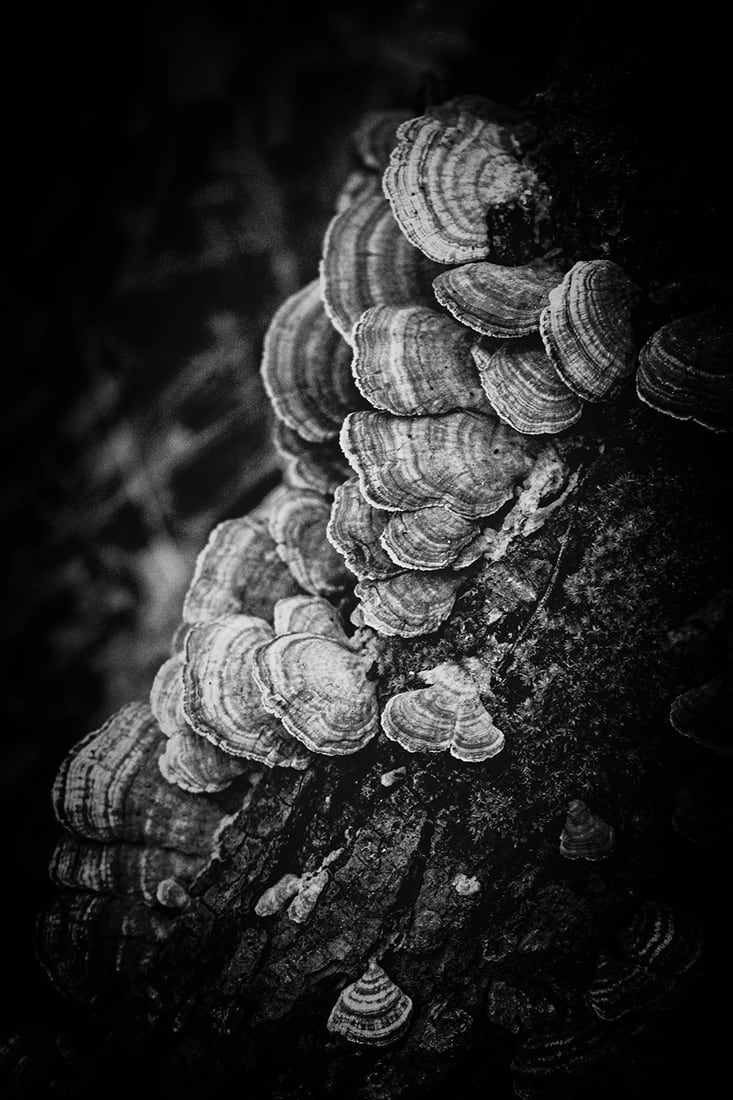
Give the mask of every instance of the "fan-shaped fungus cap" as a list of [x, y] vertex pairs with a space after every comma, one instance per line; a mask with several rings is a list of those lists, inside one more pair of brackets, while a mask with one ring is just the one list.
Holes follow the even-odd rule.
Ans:
[[187, 726], [183, 709], [183, 678], [184, 652], [178, 652], [163, 663], [155, 676], [150, 693], [150, 704], [152, 712], [162, 731], [169, 738]]
[[410, 112], [402, 108], [367, 111], [362, 117], [352, 136], [353, 143], [360, 159], [365, 166], [379, 172], [383, 171], [389, 161], [390, 155], [397, 142], [397, 131], [399, 126], [410, 118]]
[[107, 997], [121, 988], [137, 988], [157, 957], [160, 948], [170, 934], [175, 918], [160, 907], [155, 908], [133, 903], [129, 900], [83, 892], [63, 892], [51, 899], [39, 915], [36, 945], [39, 960], [53, 983], [65, 996], [87, 1000], [93, 997]]
[[540, 333], [548, 355], [562, 379], [572, 391], [584, 400], [597, 401], [616, 396], [624, 381], [633, 371], [636, 364], [635, 346], [631, 322], [632, 309], [638, 290], [617, 264], [604, 259], [577, 262], [565, 276], [561, 284], [550, 293], [548, 305], [540, 316]]
[[652, 335], [640, 351], [636, 387], [639, 398], [649, 406], [676, 419], [691, 420], [707, 428], [717, 431], [733, 431], [733, 327], [729, 321], [711, 310], [680, 318], [665, 325]]
[[222, 815], [215, 803], [193, 797], [168, 784], [159, 773], [158, 758], [166, 740], [146, 703], [130, 703], [119, 710], [98, 730], [91, 733], [74, 746], [62, 763], [54, 783], [52, 795], [53, 806], [58, 822], [72, 833], [94, 840], [160, 845], [191, 854], [208, 854]]
[[158, 761], [161, 774], [167, 781], [193, 794], [218, 792], [225, 789], [249, 768], [249, 763], [221, 750], [215, 745], [186, 726], [170, 736]]
[[335, 492], [329, 522], [327, 526], [327, 536], [331, 544], [342, 556], [349, 570], [360, 579], [376, 579], [395, 575], [399, 570], [379, 541], [389, 515], [367, 502], [361, 492], [358, 478], [354, 476], [345, 481]]
[[450, 318], [424, 306], [387, 306], [374, 306], [363, 313], [354, 328], [353, 337], [354, 354], [352, 368], [356, 384], [363, 397], [375, 408], [399, 415], [437, 414], [459, 408], [481, 408], [488, 412], [488, 405], [478, 380], [470, 352], [476, 337]]
[[403, 572], [381, 580], [361, 580], [355, 587], [354, 593], [360, 602], [358, 609], [365, 624], [384, 636], [414, 637], [434, 632], [450, 615], [463, 577], [450, 571], [436, 571], [428, 573]]
[[520, 227], [534, 245], [540, 221], [545, 213], [545, 197], [535, 170], [526, 162], [510, 129], [486, 117], [486, 112], [465, 100], [452, 109], [450, 104], [402, 124], [397, 131], [398, 141], [383, 177], [383, 186], [396, 219], [407, 239], [427, 256], [440, 263], [451, 264], [492, 258], [501, 260], [503, 256], [496, 254], [508, 225]]
[[304, 633], [294, 633], [281, 636], [259, 646], [255, 651], [253, 672], [261, 693], [262, 704], [266, 710], [280, 719], [288, 732], [313, 752], [329, 755], [343, 755], [353, 753], [364, 747], [378, 732], [378, 707], [375, 686], [367, 677], [371, 662], [368, 657], [330, 638]]
[[613, 828], [592, 812], [582, 800], [572, 800], [569, 805], [567, 818], [560, 837], [560, 853], [568, 859], [582, 859], [593, 861], [601, 859], [608, 855], [615, 846], [615, 834]]
[[184, 621], [191, 624], [209, 621], [223, 614], [247, 613], [270, 619], [275, 601], [299, 591], [298, 585], [278, 554], [265, 522], [246, 517], [225, 521], [214, 527], [204, 548], [198, 557], [193, 578], [184, 601], [183, 613]]
[[604, 956], [600, 956], [593, 981], [587, 992], [587, 999], [595, 1014], [602, 1020], [611, 1021], [619, 1019], [633, 1012], [649, 1008], [666, 999], [674, 988], [674, 984], [669, 978], [646, 967], [626, 960], [619, 960]]
[[670, 724], [675, 731], [713, 752], [727, 756], [733, 755], [733, 685], [729, 675], [720, 675], [688, 690], [675, 698], [670, 708]]
[[325, 312], [320, 295], [320, 282], [315, 280], [287, 299], [274, 314], [264, 339], [261, 373], [265, 389], [276, 416], [307, 440], [317, 443], [336, 436], [346, 413], [360, 406], [361, 402], [350, 371], [351, 350], [334, 329]]
[[376, 412], [355, 412], [346, 417], [340, 436], [341, 447], [359, 478], [362, 494], [374, 506], [392, 511], [412, 511], [434, 505], [445, 505], [460, 515], [470, 518], [490, 515], [513, 497], [515, 488], [532, 466], [537, 448], [533, 441], [491, 416], [473, 412], [460, 411], [432, 417], [396, 417]]
[[277, 766], [307, 768], [308, 757], [300, 745], [287, 735], [276, 720], [262, 707], [258, 688], [253, 679], [253, 656], [255, 648], [273, 637], [273, 629], [262, 620], [251, 616], [231, 615], [194, 627], [186, 643], [186, 662], [184, 670], [184, 710], [188, 722], [194, 731], [230, 755], [254, 760], [269, 767]]
[[310, 490], [325, 496], [332, 494], [335, 490], [351, 473], [349, 465], [340, 449], [337, 441], [323, 444], [312, 444], [303, 439], [283, 422], [276, 419], [273, 426], [273, 442], [280, 458], [286, 486], [293, 489]]
[[341, 619], [335, 607], [320, 597], [301, 595], [280, 600], [275, 608], [274, 619], [274, 631], [276, 636], [291, 633], [308, 633], [328, 637], [345, 645], [349, 644]]
[[412, 304], [433, 305], [432, 280], [441, 270], [410, 244], [401, 232], [391, 213], [388, 202], [380, 195], [355, 201], [332, 219], [326, 233], [320, 270], [321, 291], [326, 312], [337, 330], [350, 344], [354, 325], [365, 310], [379, 304], [405, 305]]
[[480, 762], [495, 756], [504, 747], [504, 736], [495, 725], [480, 699], [478, 682], [464, 666], [454, 662], [446, 662], [420, 673], [420, 677], [428, 686], [396, 694], [387, 703], [382, 713], [381, 722], [385, 734], [410, 752], [441, 752], [449, 750], [451, 755], [464, 762]]
[[278, 505], [271, 513], [269, 524], [270, 533], [277, 546], [278, 552], [300, 586], [314, 595], [336, 595], [349, 585], [350, 579], [342, 559], [327, 538], [326, 532], [331, 512], [330, 503], [318, 493], [287, 489], [282, 495]]
[[640, 906], [628, 926], [624, 929], [619, 938], [621, 948], [627, 956], [649, 967], [676, 976], [681, 976], [694, 968], [700, 960], [703, 949], [703, 935], [700, 926], [694, 921], [678, 913], [668, 905], [654, 901], [647, 901]]
[[491, 406], [499, 417], [518, 431], [527, 434], [553, 434], [563, 431], [577, 422], [582, 413], [583, 403], [564, 383], [553, 366], [539, 340], [530, 337], [505, 343], [497, 349], [479, 344], [472, 349], [472, 355], [481, 380], [481, 384]]
[[[430, 570], [446, 568], [452, 564], [480, 534], [480, 528], [477, 523], [459, 515], [444, 505], [436, 505], [411, 512], [391, 513], [380, 538], [381, 544], [395, 564], [404, 569]], [[476, 557], [480, 556], [481, 549], [477, 549]], [[463, 564], [468, 564], [464, 556]]]
[[157, 893], [159, 882], [173, 878], [188, 886], [206, 865], [206, 857], [186, 854], [173, 849], [150, 845], [123, 843], [105, 844], [64, 836], [57, 844], [49, 866], [49, 875], [52, 882], [59, 887], [133, 899], [153, 907], [158, 901]]
[[485, 336], [503, 338], [520, 337], [538, 331], [540, 313], [548, 304], [548, 294], [562, 280], [562, 271], [542, 259], [528, 264], [509, 267], [488, 262], [476, 262], [453, 268], [436, 277], [433, 284], [436, 299], [462, 324]]
[[396, 1041], [407, 1028], [412, 1009], [412, 1001], [388, 976], [373, 958], [363, 975], [359, 979], [342, 990], [328, 1018], [327, 1026], [329, 1031], [342, 1035], [353, 1043], [381, 1046]]

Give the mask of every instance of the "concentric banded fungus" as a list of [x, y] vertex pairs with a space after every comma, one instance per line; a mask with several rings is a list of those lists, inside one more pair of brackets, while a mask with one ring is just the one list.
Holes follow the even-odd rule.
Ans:
[[284, 482], [288, 488], [313, 491], [325, 496], [330, 495], [352, 472], [337, 443], [315, 444], [309, 443], [281, 421], [276, 420], [273, 427], [273, 441], [277, 452], [282, 460], [281, 465], [284, 472]]
[[397, 131], [399, 126], [410, 118], [409, 112], [403, 108], [368, 111], [364, 114], [352, 136], [353, 143], [360, 159], [365, 166], [379, 172], [383, 171], [389, 161], [390, 155], [397, 141]]
[[343, 561], [325, 536], [331, 512], [330, 502], [315, 492], [286, 490], [270, 517], [269, 528], [271, 536], [277, 545], [277, 551], [300, 586], [314, 595], [335, 595], [348, 586], [350, 580]]
[[489, 119], [479, 103], [464, 100], [403, 123], [397, 131], [398, 140], [383, 178], [383, 187], [399, 225], [408, 240], [431, 259], [446, 264], [502, 257], [496, 254], [508, 229], [519, 229], [534, 244], [540, 219], [544, 214], [543, 192], [534, 169], [525, 161], [509, 128]]
[[475, 337], [450, 318], [424, 306], [387, 306], [374, 306], [362, 314], [353, 331], [354, 354], [352, 368], [354, 379], [360, 392], [373, 407], [399, 415], [437, 414], [459, 408], [478, 408], [488, 411], [486, 398], [477, 378], [470, 353]]
[[361, 580], [355, 587], [354, 593], [361, 603], [358, 608], [365, 623], [382, 635], [408, 637], [414, 637], [433, 632], [449, 617], [454, 605], [458, 589], [463, 581], [463, 577], [452, 572], [436, 571], [429, 573], [404, 572], [382, 580]]
[[620, 945], [626, 955], [644, 965], [678, 977], [692, 970], [700, 960], [703, 948], [703, 938], [701, 929], [695, 922], [675, 912], [671, 907], [654, 901], [643, 903], [620, 937]]
[[513, 497], [515, 486], [531, 469], [537, 450], [536, 443], [491, 416], [461, 411], [433, 417], [396, 417], [376, 412], [355, 412], [346, 417], [340, 436], [341, 447], [359, 478], [362, 494], [374, 506], [392, 511], [412, 511], [434, 505], [445, 505], [462, 516], [473, 518], [490, 515]]
[[183, 652], [178, 652], [162, 664], [154, 679], [150, 695], [150, 704], [152, 712], [162, 731], [168, 738], [186, 728], [186, 722], [183, 710], [183, 674], [184, 656]]
[[504, 343], [498, 350], [478, 344], [472, 350], [472, 355], [481, 380], [481, 384], [491, 406], [498, 416], [518, 431], [528, 434], [552, 434], [560, 432], [577, 422], [582, 413], [583, 403], [564, 383], [554, 368], [539, 341], [531, 338]]
[[274, 617], [274, 630], [276, 636], [291, 633], [306, 633], [326, 636], [345, 645], [349, 644], [339, 615], [335, 608], [323, 598], [302, 595], [292, 597], [279, 601], [275, 608]]
[[613, 828], [592, 812], [582, 800], [572, 800], [569, 805], [568, 814], [560, 838], [560, 854], [569, 859], [582, 859], [592, 861], [601, 859], [608, 855], [615, 846], [615, 834]]
[[653, 334], [640, 351], [636, 387], [639, 398], [649, 406], [674, 418], [692, 421], [716, 431], [733, 431], [733, 328], [729, 320], [719, 316], [712, 310], [673, 320]]
[[291, 873], [287, 873], [262, 894], [255, 906], [255, 912], [258, 916], [263, 917], [274, 915], [283, 911], [288, 904], [297, 894], [301, 884], [301, 878]]
[[540, 332], [548, 355], [562, 379], [572, 391], [584, 400], [595, 401], [615, 397], [624, 381], [633, 371], [636, 363], [634, 338], [631, 323], [631, 314], [637, 290], [619, 266], [607, 259], [577, 262], [565, 276], [561, 284], [549, 294], [549, 304], [540, 317]]
[[304, 633], [285, 634], [261, 645], [255, 652], [253, 671], [265, 709], [280, 719], [288, 732], [314, 752], [330, 755], [349, 755], [365, 746], [378, 732], [378, 707], [374, 683], [366, 677], [371, 663], [369, 658], [330, 638]]
[[379, 1046], [390, 1044], [398, 1039], [406, 1030], [412, 1010], [412, 1001], [388, 976], [375, 960], [371, 959], [365, 972], [359, 979], [342, 990], [328, 1018], [327, 1026], [329, 1031], [339, 1034], [354, 1043]]
[[383, 304], [402, 305], [417, 304], [434, 305], [432, 281], [440, 269], [425, 258], [403, 235], [393, 217], [388, 203], [381, 195], [355, 201], [332, 220], [326, 233], [320, 271], [322, 296], [326, 311], [336, 329], [350, 344], [354, 325], [365, 310], [372, 306]]
[[79, 836], [98, 841], [119, 841], [167, 847], [191, 854], [209, 854], [213, 838], [223, 815], [215, 802], [193, 798], [167, 783], [158, 770], [158, 758], [166, 741], [146, 704], [130, 703], [119, 710], [98, 730], [90, 734], [73, 747], [59, 769], [52, 792], [54, 811], [60, 824]]
[[262, 619], [233, 614], [193, 628], [187, 642], [184, 675], [184, 709], [189, 724], [195, 731], [228, 754], [257, 761], [269, 767], [277, 766], [304, 769], [308, 763], [308, 756], [262, 707], [258, 690], [252, 675], [253, 650], [273, 637], [273, 631]]
[[133, 898], [149, 906], [158, 904], [157, 890], [160, 881], [173, 878], [185, 885], [191, 883], [207, 862], [204, 857], [188, 855], [169, 848], [138, 844], [82, 842], [66, 835], [58, 843], [52, 857], [49, 868], [51, 881], [61, 887], [120, 897]]
[[218, 792], [223, 790], [248, 769], [248, 763], [229, 754], [186, 726], [169, 737], [158, 763], [161, 774], [169, 782], [192, 794]]
[[36, 946], [39, 959], [54, 984], [64, 995], [81, 1000], [112, 994], [115, 989], [137, 987], [156, 957], [161, 945], [169, 935], [175, 918], [162, 909], [133, 904], [128, 900], [81, 892], [63, 892], [53, 898], [40, 914]]
[[653, 971], [644, 966], [603, 956], [599, 960], [593, 981], [587, 992], [587, 999], [595, 1014], [602, 1020], [611, 1021], [619, 1019], [633, 1012], [656, 1006], [660, 1007], [673, 991], [674, 983], [667, 977]]
[[342, 555], [349, 570], [360, 579], [377, 579], [395, 575], [399, 570], [382, 546], [380, 540], [388, 515], [369, 504], [362, 495], [357, 477], [351, 477], [335, 491], [330, 518], [327, 528], [327, 537], [334, 548]]
[[[472, 560], [466, 549], [480, 534], [480, 528], [475, 522], [459, 515], [441, 504], [411, 512], [395, 513], [390, 515], [379, 540], [394, 563], [404, 569], [429, 570], [447, 568], [464, 551], [463, 563], [467, 565], [466, 556]], [[483, 552], [478, 548], [476, 558]]]
[[717, 754], [728, 756], [733, 755], [733, 684], [728, 676], [720, 675], [677, 696], [671, 705], [669, 721], [675, 731]]
[[485, 262], [466, 264], [444, 272], [433, 281], [435, 298], [462, 324], [483, 335], [501, 338], [516, 338], [538, 331], [540, 313], [548, 304], [548, 294], [562, 280], [562, 272], [553, 265], [541, 259], [529, 264], [511, 267]]
[[320, 283], [316, 279], [286, 300], [275, 313], [265, 335], [261, 370], [264, 386], [276, 416], [309, 441], [319, 443], [337, 435], [344, 415], [361, 404], [350, 370], [351, 352], [349, 346], [337, 334], [325, 313], [320, 296]]
[[504, 737], [494, 724], [480, 698], [478, 681], [466, 667], [453, 662], [447, 662], [420, 673], [420, 678], [429, 686], [396, 694], [387, 703], [382, 713], [381, 722], [385, 734], [410, 752], [441, 752], [449, 750], [451, 755], [464, 762], [480, 762], [495, 756], [504, 746]]
[[531, 1091], [534, 1086], [554, 1084], [565, 1086], [564, 1091], [550, 1094], [561, 1095], [567, 1090], [567, 1077], [577, 1078], [598, 1067], [605, 1059], [614, 1055], [617, 1049], [613, 1035], [591, 1012], [568, 1019], [559, 1024], [527, 1032], [511, 1064], [514, 1073], [513, 1084], [517, 1096], [547, 1095], [544, 1091], [537, 1093]]
[[199, 555], [191, 584], [184, 600], [183, 615], [185, 622], [192, 624], [209, 621], [223, 614], [247, 613], [270, 619], [275, 602], [281, 598], [299, 592], [299, 587], [278, 554], [265, 522], [246, 517], [225, 521], [214, 527], [206, 545]]

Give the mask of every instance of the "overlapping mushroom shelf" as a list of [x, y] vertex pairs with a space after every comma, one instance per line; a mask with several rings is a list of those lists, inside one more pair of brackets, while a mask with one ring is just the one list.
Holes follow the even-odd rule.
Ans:
[[[633, 313], [640, 291], [610, 259], [564, 259], [553, 249], [546, 189], [520, 146], [514, 119], [485, 101], [463, 96], [411, 120], [404, 111], [370, 113], [354, 136], [360, 166], [347, 182], [325, 237], [319, 276], [279, 306], [263, 342], [262, 377], [271, 405], [284, 482], [253, 513], [218, 524], [199, 556], [169, 657], [161, 666], [147, 704], [130, 704], [73, 749], [55, 781], [54, 807], [66, 834], [52, 858], [52, 878], [65, 889], [41, 921], [41, 955], [59, 987], [81, 996], [101, 972], [129, 979], [149, 969], [198, 877], [210, 866], [231, 808], [246, 809], [249, 793], [265, 773], [310, 778], [317, 757], [342, 758], [376, 745], [398, 758], [381, 783], [399, 783], [410, 754], [448, 754], [460, 769], [492, 768], [506, 741], [492, 716], [491, 678], [476, 646], [430, 655], [398, 689], [385, 690], [387, 638], [423, 641], [450, 625], [458, 595], [479, 575], [487, 598], [482, 614], [490, 631], [518, 607], [536, 606], [549, 565], [522, 561], [522, 548], [573, 495], [580, 477], [575, 462], [586, 403], [609, 404], [624, 390], [637, 366]], [[582, 1061], [608, 1040], [598, 1021], [614, 1021], [645, 998], [657, 1003], [698, 957], [699, 941], [668, 911], [658, 907], [638, 914], [615, 957], [600, 957], [582, 1019], [567, 1021], [567, 1034], [533, 1032], [514, 1060], [518, 1094], [570, 1050]], [[727, 328], [704, 315], [673, 322], [650, 337], [641, 352], [636, 391], [653, 408], [718, 429], [731, 426]], [[412, 1003], [371, 954], [360, 977], [340, 990], [327, 1028], [353, 1042], [380, 1046], [398, 1040], [410, 1026]], [[259, 897], [253, 915], [262, 919], [284, 913], [295, 926], [307, 922], [331, 882], [330, 854], [317, 866], [285, 872]], [[558, 850], [567, 860], [600, 861], [615, 851], [616, 830], [578, 798], [571, 799]], [[481, 889], [477, 880], [459, 874], [451, 886], [462, 899]], [[675, 703], [678, 729], [699, 699], [688, 694]], [[680, 955], [659, 964], [653, 945], [658, 934]]]

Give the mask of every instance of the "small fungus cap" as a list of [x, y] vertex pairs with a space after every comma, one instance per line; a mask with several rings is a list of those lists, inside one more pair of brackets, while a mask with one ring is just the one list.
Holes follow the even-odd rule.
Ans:
[[483, 335], [502, 339], [521, 337], [538, 331], [540, 314], [548, 304], [548, 294], [562, 281], [562, 272], [552, 264], [539, 260], [528, 264], [509, 267], [488, 262], [476, 262], [455, 267], [437, 276], [433, 283], [435, 298], [461, 323]]
[[262, 706], [258, 688], [253, 678], [253, 658], [256, 647], [273, 637], [273, 629], [262, 620], [252, 616], [232, 615], [193, 628], [187, 640], [184, 676], [184, 708], [188, 722], [193, 730], [226, 753], [271, 766], [306, 768], [308, 756]]
[[341, 643], [325, 636], [306, 633], [294, 633], [283, 635], [261, 645], [255, 650], [253, 670], [264, 708], [281, 720], [286, 730], [313, 752], [329, 755], [346, 755], [362, 749], [378, 732], [378, 707], [375, 686], [367, 677], [371, 662], [368, 657]]
[[276, 416], [306, 440], [316, 443], [323, 442], [337, 435], [344, 415], [361, 404], [350, 370], [351, 350], [335, 330], [326, 315], [320, 295], [320, 282], [316, 279], [286, 300], [274, 314], [264, 339], [261, 373], [265, 389]]
[[407, 1028], [412, 1010], [412, 1000], [388, 976], [375, 960], [370, 960], [367, 969], [359, 979], [342, 990], [328, 1018], [327, 1026], [329, 1031], [339, 1034], [354, 1043], [380, 1046], [389, 1044], [397, 1040]]
[[677, 319], [662, 327], [649, 338], [639, 353], [639, 368], [636, 379], [637, 394], [643, 402], [658, 411], [680, 420], [691, 420], [714, 431], [733, 431], [733, 324], [712, 310]]
[[631, 317], [638, 290], [619, 266], [610, 260], [578, 261], [568, 272], [560, 285], [550, 292], [548, 305], [540, 316], [540, 333], [548, 355], [564, 383], [579, 397], [589, 402], [614, 398], [637, 364]]
[[482, 103], [457, 100], [402, 124], [397, 132], [398, 140], [383, 177], [383, 188], [402, 231], [410, 242], [432, 260], [447, 265], [494, 258], [490, 226], [491, 214], [516, 210], [521, 212], [532, 237], [541, 189], [537, 174], [523, 157], [510, 128], [492, 119]]
[[494, 724], [479, 695], [479, 683], [466, 667], [455, 662], [447, 662], [420, 673], [420, 677], [428, 686], [396, 694], [387, 703], [381, 717], [382, 728], [388, 737], [410, 752], [442, 752], [448, 750], [454, 757], [465, 762], [480, 762], [495, 756], [504, 747], [504, 736]]
[[514, 496], [516, 486], [532, 467], [537, 448], [534, 442], [492, 416], [475, 412], [459, 411], [431, 417], [396, 417], [377, 412], [354, 412], [345, 419], [340, 438], [341, 447], [359, 478], [362, 495], [376, 507], [391, 511], [411, 511], [434, 505], [444, 505], [468, 519], [491, 515]]

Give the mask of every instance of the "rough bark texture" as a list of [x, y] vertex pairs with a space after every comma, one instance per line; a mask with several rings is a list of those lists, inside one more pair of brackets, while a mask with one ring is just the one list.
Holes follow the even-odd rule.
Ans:
[[[671, 698], [703, 677], [668, 660], [664, 635], [730, 580], [731, 546], [726, 511], [731, 489], [730, 444], [694, 426], [669, 422], [628, 397], [589, 432], [580, 489], [543, 530], [515, 550], [516, 563], [538, 581], [539, 600], [511, 608], [495, 629], [486, 625], [489, 567], [479, 569], [443, 632], [426, 640], [389, 642], [380, 688], [384, 699], [412, 683], [413, 674], [453, 655], [479, 655], [495, 670], [488, 707], [507, 741], [500, 756], [479, 765], [406, 753], [382, 737], [352, 758], [319, 760], [306, 774], [267, 773], [222, 839], [220, 857], [206, 874], [149, 975], [126, 997], [102, 989], [91, 1011], [72, 1009], [56, 1035], [14, 1039], [5, 1052], [25, 1095], [55, 1079], [58, 1095], [76, 1097], [142, 1090], [164, 1096], [349, 1097], [379, 1100], [450, 1097], [458, 1086], [496, 1097], [511, 1096], [510, 1062], [528, 1031], [581, 1010], [597, 961], [641, 900], [658, 899], [701, 921], [707, 938], [702, 973], [680, 981], [670, 1010], [642, 1012], [602, 1028], [609, 1056], [581, 1081], [566, 1077], [557, 1096], [658, 1096], [674, 1082], [702, 1089], [722, 1064], [726, 1018], [715, 1006], [726, 997], [732, 971], [721, 869], [729, 859], [731, 763], [677, 737], [667, 724]], [[604, 255], [623, 263], [648, 296], [638, 319], [640, 338], [677, 313], [724, 300], [730, 291], [726, 248], [710, 246], [721, 227], [722, 199], [709, 192], [714, 166], [713, 119], [678, 91], [665, 111], [643, 83], [628, 80], [625, 59], [591, 56], [590, 66], [575, 62], [531, 107], [542, 136], [535, 157], [554, 180], [562, 247], [569, 258]], [[328, 1034], [325, 1021], [340, 988], [358, 975], [373, 952], [416, 1005], [411, 1027], [395, 1047], [362, 1050]], [[282, 873], [314, 870], [333, 852], [329, 882], [307, 924], [253, 914], [257, 899]], [[569, 798], [581, 797], [617, 830], [617, 849], [601, 863], [567, 862], [557, 848]], [[670, 824], [678, 787], [700, 791], [710, 826], [705, 843], [686, 840]], [[631, 72], [662, 69], [658, 53], [637, 47]], [[462, 898], [452, 885], [456, 873], [477, 876], [480, 892]], [[385, 789], [380, 775], [404, 763], [406, 781]], [[702, 134], [699, 165], [687, 137], [699, 118]], [[686, 155], [684, 171], [671, 172], [681, 153], [670, 145], [681, 133]], [[681, 71], [670, 66], [659, 88], [668, 92]], [[489, 91], [474, 84], [453, 91]]]
[[[716, 889], [714, 845], [706, 881], [696, 881], [697, 852], [671, 829], [670, 812], [679, 778], [705, 751], [683, 746], [667, 724], [669, 702], [689, 678], [664, 655], [664, 635], [723, 584], [730, 550], [718, 504], [729, 487], [721, 462], [726, 447], [704, 432], [667, 422], [630, 401], [604, 424], [605, 450], [589, 459], [576, 497], [540, 533], [515, 550], [514, 558], [539, 579], [537, 602], [512, 609], [494, 629], [484, 626], [489, 570], [485, 565], [462, 596], [454, 619], [442, 634], [416, 643], [391, 642], [381, 686], [386, 696], [405, 687], [414, 673], [454, 654], [478, 654], [494, 671], [489, 710], [508, 741], [502, 755], [478, 765], [408, 753], [382, 737], [352, 758], [318, 760], [304, 776], [276, 770], [263, 777], [246, 809], [222, 837], [220, 856], [194, 890], [194, 900], [163, 949], [148, 985], [135, 993], [139, 1032], [133, 1045], [138, 1070], [154, 1061], [175, 1079], [175, 1094], [195, 1096], [218, 1080], [222, 1095], [246, 1080], [248, 1095], [287, 1097], [432, 1097], [447, 1095], [457, 1077], [495, 1095], [510, 1095], [509, 1064], [519, 1038], [535, 1024], [562, 1018], [583, 1006], [599, 953], [607, 949], [640, 902], [659, 899], [709, 924], [708, 904]], [[610, 1055], [596, 1075], [563, 1078], [561, 1096], [631, 1093], [688, 1061], [671, 1047], [676, 1033], [689, 1034], [706, 1001], [699, 981], [681, 981], [673, 1010], [640, 1012], [605, 1027]], [[391, 1049], [363, 1050], [328, 1034], [325, 1020], [341, 986], [357, 976], [375, 951], [390, 975], [416, 1004], [408, 1035]], [[258, 896], [285, 873], [315, 870], [334, 851], [329, 883], [308, 923], [298, 926], [284, 914], [261, 919], [253, 913]], [[573, 863], [559, 855], [558, 840], [569, 798], [581, 797], [617, 830], [617, 849], [603, 861]], [[102, 1080], [123, 1046], [129, 1055], [129, 1003], [120, 1024], [119, 1004], [111, 1008], [111, 1049], [94, 1071]], [[708, 976], [728, 961], [712, 923], [706, 958]], [[480, 892], [462, 898], [452, 884], [458, 872], [479, 879]], [[400, 764], [408, 768], [405, 781], [385, 789], [379, 776]]]

